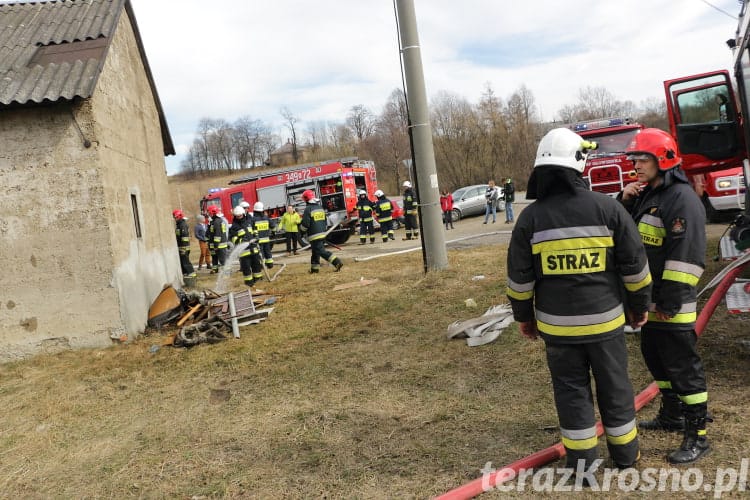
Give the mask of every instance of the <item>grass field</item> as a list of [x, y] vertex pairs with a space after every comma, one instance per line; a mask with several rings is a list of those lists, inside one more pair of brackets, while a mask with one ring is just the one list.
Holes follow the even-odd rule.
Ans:
[[[275, 282], [260, 287], [280, 298], [270, 318], [260, 325], [241, 328], [241, 339], [186, 349], [163, 347], [152, 352], [168, 331], [153, 331], [136, 342], [100, 349], [38, 357], [0, 367], [0, 402], [4, 419], [0, 432], [0, 498], [423, 498], [435, 496], [477, 478], [487, 461], [497, 468], [560, 441], [543, 343], [523, 340], [514, 324], [493, 344], [469, 349], [463, 340], [445, 340], [445, 329], [451, 322], [480, 315], [492, 304], [505, 302], [505, 247], [484, 246], [449, 252], [449, 269], [424, 275], [419, 252], [348, 265], [338, 274], [325, 266], [319, 276], [310, 277], [307, 264], [291, 264]], [[750, 355], [739, 347], [738, 340], [749, 337], [748, 317], [728, 316], [720, 306], [701, 343], [709, 384], [710, 407], [716, 420], [708, 431], [715, 450], [697, 465], [709, 481], [717, 467], [739, 467], [741, 458], [749, 456]], [[641, 433], [642, 467], [666, 467], [665, 454], [681, 442], [676, 434]], [[636, 336], [628, 336], [631, 378], [637, 393], [650, 382], [638, 350]], [[335, 292], [334, 284], [378, 277], [377, 284]], [[210, 397], [213, 389], [228, 390], [229, 398], [220, 402]], [[202, 273], [198, 287], [212, 288], [214, 279]], [[232, 275], [233, 289], [242, 290], [240, 274]], [[711, 262], [704, 283], [722, 264]], [[468, 310], [463, 300], [473, 298], [479, 307]], [[653, 404], [640, 412], [649, 418], [656, 411]], [[638, 493], [609, 493], [607, 497], [629, 497]], [[521, 492], [513, 495], [532, 498], [540, 493]], [[470, 279], [482, 273], [484, 280]]]

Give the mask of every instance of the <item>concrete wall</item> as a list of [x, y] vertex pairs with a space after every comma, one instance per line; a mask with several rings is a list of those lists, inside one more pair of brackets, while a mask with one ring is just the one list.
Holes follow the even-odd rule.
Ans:
[[[111, 338], [137, 334], [145, 327], [149, 305], [165, 284], [180, 285], [181, 277], [170, 206], [157, 110], [140, 60], [127, 16], [123, 14], [94, 97], [82, 103], [4, 111], [0, 120], [0, 181], [5, 193], [0, 224], [3, 270], [0, 274], [0, 362], [61, 349], [111, 345]], [[136, 238], [131, 194], [138, 203], [142, 237]], [[86, 149], [82, 136], [93, 144]]]

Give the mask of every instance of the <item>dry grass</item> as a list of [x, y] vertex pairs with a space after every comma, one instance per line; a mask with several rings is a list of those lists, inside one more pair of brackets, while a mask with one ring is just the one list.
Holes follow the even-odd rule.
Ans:
[[[424, 498], [445, 492], [479, 476], [479, 469], [490, 460], [497, 468], [557, 442], [556, 418], [542, 342], [527, 342], [511, 327], [493, 344], [471, 349], [461, 340], [446, 341], [445, 328], [450, 322], [479, 315], [492, 304], [504, 301], [504, 247], [482, 247], [449, 252], [450, 269], [424, 275], [420, 255], [415, 253], [345, 266], [339, 275], [325, 267], [319, 276], [309, 277], [306, 264], [290, 265], [277, 281], [264, 287], [282, 298], [268, 321], [241, 329], [242, 339], [184, 349], [164, 347], [152, 354], [148, 349], [160, 341], [159, 331], [134, 343], [103, 350], [71, 352], [1, 366], [0, 393], [4, 424], [0, 430], [0, 496], [7, 498]], [[747, 434], [750, 356], [736, 347], [736, 339], [747, 335], [747, 321], [718, 312], [701, 344], [709, 379], [712, 411], [717, 419], [709, 432], [716, 450], [699, 464], [707, 476], [718, 466], [737, 466], [750, 447]], [[679, 435], [642, 434], [643, 466], [665, 466], [664, 454], [679, 443]], [[632, 380], [637, 391], [650, 382], [633, 336], [629, 336]], [[335, 284], [360, 279], [378, 277], [379, 284], [337, 292], [330, 291]], [[228, 401], [212, 402], [211, 389], [229, 390]], [[474, 298], [479, 308], [467, 310], [463, 299]], [[209, 288], [214, 284], [203, 274], [200, 285]], [[240, 276], [233, 276], [234, 288], [241, 289]], [[488, 279], [471, 281], [479, 273]], [[654, 406], [643, 411], [650, 417]]]

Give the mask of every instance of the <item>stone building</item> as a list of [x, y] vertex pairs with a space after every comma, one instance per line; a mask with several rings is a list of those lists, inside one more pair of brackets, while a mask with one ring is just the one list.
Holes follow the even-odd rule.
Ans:
[[181, 285], [181, 276], [168, 191], [164, 157], [175, 152], [132, 9], [130, 0], [62, 0], [41, 2], [0, 4], [0, 184], [4, 189], [3, 211], [0, 217], [0, 240], [3, 268], [0, 277], [0, 362], [43, 352], [110, 345], [113, 339], [131, 338], [144, 330], [151, 303], [165, 284]]
[[272, 152], [270, 154], [270, 166], [275, 167], [286, 166], [304, 163], [310, 159], [310, 148], [307, 146], [297, 145], [297, 159], [295, 162], [294, 153], [294, 145], [289, 139], [287, 142]]

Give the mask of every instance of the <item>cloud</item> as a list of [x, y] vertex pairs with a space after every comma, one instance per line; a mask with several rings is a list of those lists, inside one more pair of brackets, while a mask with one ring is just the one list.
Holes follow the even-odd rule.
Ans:
[[[233, 119], [246, 115], [265, 121], [283, 133], [282, 107], [286, 107], [303, 121], [342, 122], [351, 106], [362, 104], [378, 114], [393, 89], [401, 86], [398, 35], [393, 2], [362, 0], [277, 0], [270, 2], [240, 0], [184, 1], [131, 0], [162, 103], [179, 152], [187, 149], [201, 117]], [[551, 120], [562, 106], [576, 102], [579, 88], [604, 87], [621, 100], [641, 101], [663, 95], [662, 80], [731, 66], [731, 54], [724, 42], [735, 33], [737, 21], [698, 0], [632, 0], [617, 2], [538, 0], [534, 2], [489, 2], [485, 0], [414, 0], [422, 61], [428, 98], [446, 90], [476, 103], [488, 82], [499, 97], [505, 98], [523, 84], [534, 94], [542, 119]], [[735, 0], [712, 0], [714, 5], [734, 15], [740, 10]], [[167, 159], [170, 172], [176, 170], [180, 157]]]

